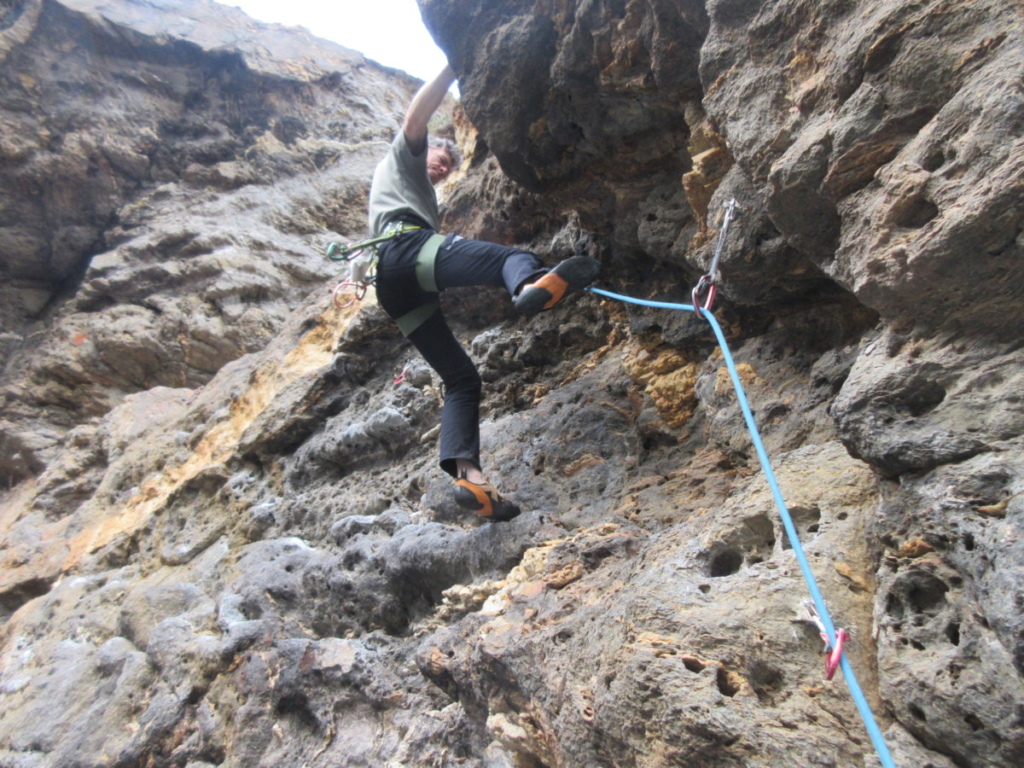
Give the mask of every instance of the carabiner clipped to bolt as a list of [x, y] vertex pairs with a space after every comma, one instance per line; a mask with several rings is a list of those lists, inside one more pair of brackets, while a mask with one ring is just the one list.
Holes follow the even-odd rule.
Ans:
[[698, 282], [692, 292], [692, 298], [695, 314], [701, 318], [702, 310], [711, 311], [715, 299], [720, 260], [722, 256], [730, 222], [734, 217], [737, 207], [736, 201], [734, 197], [725, 204], [725, 213], [715, 253], [709, 270]]
[[716, 287], [714, 282], [710, 275], [706, 275], [701, 277], [697, 284], [692, 291], [692, 300], [695, 314], [700, 318], [702, 310], [710, 311], [714, 302], [716, 291]]
[[812, 600], [805, 600], [803, 604], [806, 614], [798, 620], [812, 623], [817, 629], [824, 644], [825, 660], [825, 680], [832, 680], [836, 671], [841, 663], [844, 646], [850, 636], [845, 629], [838, 629], [835, 633], [835, 640], [834, 644], [830, 641], [828, 633], [824, 623], [820, 617]]
[[833, 648], [829, 649], [826, 635], [826, 647], [825, 680], [832, 680], [835, 673], [841, 662], [844, 645], [848, 637], [847, 633], [843, 628], [836, 631], [836, 640]]

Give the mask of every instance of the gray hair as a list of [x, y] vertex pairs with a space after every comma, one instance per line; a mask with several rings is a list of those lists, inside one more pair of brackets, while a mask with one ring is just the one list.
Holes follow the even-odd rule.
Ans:
[[457, 144], [451, 139], [430, 135], [428, 138], [428, 146], [440, 149], [445, 149], [449, 155], [452, 161], [452, 165], [451, 169], [453, 172], [461, 166], [464, 158]]

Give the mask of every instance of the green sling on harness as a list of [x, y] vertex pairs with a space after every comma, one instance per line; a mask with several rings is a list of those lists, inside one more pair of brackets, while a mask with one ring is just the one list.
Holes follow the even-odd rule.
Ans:
[[[403, 226], [388, 231], [382, 236], [358, 243], [344, 246], [332, 242], [327, 246], [326, 255], [330, 260], [360, 263], [359, 273], [353, 271], [350, 276], [339, 288], [356, 289], [356, 300], [361, 299], [368, 285], [374, 280], [376, 249], [380, 244], [408, 231], [417, 230], [419, 226]], [[435, 233], [428, 238], [418, 253], [415, 268], [417, 283], [423, 291], [433, 294], [439, 294], [434, 271], [436, 256], [447, 236]], [[435, 298], [397, 318], [396, 322], [403, 335], [408, 337], [440, 307], [439, 301]], [[367, 248], [374, 248], [374, 253], [372, 260], [359, 254]]]
[[[440, 234], [433, 234], [422, 246], [417, 257], [416, 266], [416, 278], [421, 289], [429, 293], [439, 294], [434, 274], [435, 261], [438, 251], [447, 236]], [[397, 318], [396, 322], [403, 336], [407, 337], [423, 324], [440, 306], [439, 300], [435, 298]]]

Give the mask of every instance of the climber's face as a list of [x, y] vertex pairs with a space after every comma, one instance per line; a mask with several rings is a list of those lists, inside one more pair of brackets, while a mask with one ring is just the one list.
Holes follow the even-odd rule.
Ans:
[[429, 147], [427, 157], [427, 170], [428, 176], [432, 184], [436, 185], [444, 181], [451, 173], [453, 162], [449, 153], [444, 147]]

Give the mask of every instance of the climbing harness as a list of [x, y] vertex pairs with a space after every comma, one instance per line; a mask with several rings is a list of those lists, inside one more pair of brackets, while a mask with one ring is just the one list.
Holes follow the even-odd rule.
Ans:
[[714, 302], [720, 262], [730, 223], [735, 214], [737, 206], [735, 197], [726, 203], [723, 223], [713, 259], [707, 273], [699, 279], [692, 291], [693, 310], [698, 317], [702, 317], [702, 311], [711, 311]]
[[[378, 251], [381, 244], [408, 232], [422, 230], [422, 227], [396, 221], [388, 224], [381, 236], [357, 243], [344, 245], [331, 242], [326, 249], [326, 255], [329, 260], [346, 262], [350, 264], [348, 276], [335, 287], [332, 296], [333, 305], [342, 310], [363, 299], [369, 287], [375, 281]], [[447, 239], [459, 237], [434, 233], [423, 242], [417, 255], [415, 267], [416, 280], [422, 290], [431, 294], [440, 293], [435, 278], [435, 263], [438, 252]], [[440, 307], [439, 302], [434, 298], [398, 317], [395, 321], [403, 335], [408, 337]]]
[[421, 227], [392, 221], [380, 236], [355, 243], [343, 244], [332, 242], [326, 248], [325, 257], [332, 261], [349, 263], [349, 273], [335, 288], [332, 294], [332, 303], [339, 309], [343, 309], [363, 299], [369, 287], [376, 279], [377, 250], [380, 245], [402, 234], [421, 229]]
[[[799, 539], [797, 530], [785, 502], [745, 394], [744, 388], [722, 329], [711, 310], [714, 297], [714, 288], [718, 278], [718, 263], [721, 256], [726, 231], [736, 206], [734, 200], [730, 200], [727, 207], [722, 231], [711, 268], [694, 289], [694, 305], [690, 305], [644, 300], [613, 293], [593, 287], [585, 288], [590, 292], [608, 298], [641, 306], [694, 312], [697, 316], [706, 320], [711, 327], [721, 349], [747, 427], [790, 543], [811, 596], [808, 620], [816, 625], [826, 645], [826, 679], [831, 680], [837, 668], [841, 668], [852, 697], [880, 759], [882, 768], [896, 768], [869, 704], [859, 685], [853, 669], [843, 652], [848, 636], [845, 630], [836, 631], [824, 600]], [[702, 307], [699, 300], [706, 290], [707, 296]]]

